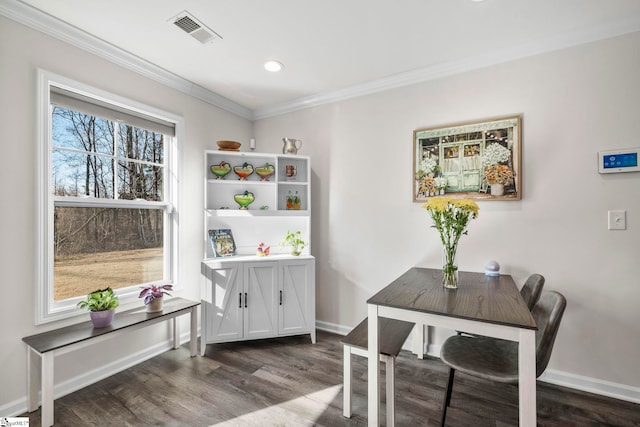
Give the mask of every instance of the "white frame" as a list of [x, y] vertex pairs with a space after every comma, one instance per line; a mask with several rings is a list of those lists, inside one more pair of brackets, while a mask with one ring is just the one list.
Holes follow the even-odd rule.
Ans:
[[[139, 208], [161, 207], [165, 210], [164, 227], [165, 268], [164, 275], [169, 283], [177, 283], [178, 237], [178, 157], [177, 142], [184, 126], [182, 118], [169, 113], [44, 70], [38, 70], [38, 132], [37, 136], [38, 156], [37, 166], [38, 198], [37, 202], [38, 214], [36, 296], [36, 325], [71, 317], [86, 313], [75, 306], [82, 297], [72, 298], [57, 303], [53, 301], [53, 254], [51, 250], [53, 239], [53, 215], [54, 202], [61, 206], [67, 200], [74, 206], [97, 206]], [[68, 198], [54, 197], [51, 191], [51, 119], [50, 92], [52, 86], [63, 88], [103, 102], [173, 123], [176, 129], [175, 137], [165, 136], [165, 145], [164, 202], [147, 202], [141, 203], [134, 200], [83, 200], [81, 204]], [[116, 290], [122, 305], [135, 301], [138, 297], [139, 289], [136, 285]]]

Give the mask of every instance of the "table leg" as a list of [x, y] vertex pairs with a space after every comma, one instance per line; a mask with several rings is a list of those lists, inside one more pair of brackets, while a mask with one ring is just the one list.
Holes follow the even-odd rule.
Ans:
[[41, 421], [43, 427], [51, 427], [54, 423], [54, 397], [53, 393], [54, 385], [54, 356], [53, 352], [49, 352], [41, 354]]
[[191, 309], [190, 318], [190, 353], [191, 357], [195, 357], [197, 354], [197, 306], [195, 306]]
[[380, 402], [379, 401], [379, 383], [380, 379], [379, 362], [378, 311], [378, 306], [373, 304], [368, 304], [368, 348], [369, 352], [368, 359], [368, 423], [369, 427], [373, 426], [378, 427], [379, 423]]
[[178, 318], [177, 316], [176, 316], [172, 318], [173, 326], [173, 349], [178, 349], [180, 346], [180, 330]]
[[28, 400], [27, 404], [29, 413], [37, 410], [39, 406], [38, 393], [41, 386], [41, 355], [32, 348], [28, 346], [27, 349], [27, 378]]
[[519, 412], [520, 426], [525, 427], [536, 427], [536, 362], [535, 339], [535, 331], [531, 330], [521, 329], [519, 341], [519, 355], [518, 359], [519, 367]]

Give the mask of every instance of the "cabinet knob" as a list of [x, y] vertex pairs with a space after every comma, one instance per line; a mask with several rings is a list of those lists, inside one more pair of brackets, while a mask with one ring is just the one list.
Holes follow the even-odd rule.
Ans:
[[242, 293], [239, 293], [239, 308], [242, 308]]
[[245, 304], [244, 307], [247, 308], [247, 293], [245, 292], [244, 296], [245, 300]]
[[281, 289], [279, 292], [279, 305], [282, 305], [283, 303], [283, 293]]

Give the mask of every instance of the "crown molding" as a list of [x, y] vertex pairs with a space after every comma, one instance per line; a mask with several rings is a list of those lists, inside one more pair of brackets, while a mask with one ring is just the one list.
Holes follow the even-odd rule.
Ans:
[[235, 102], [195, 84], [128, 52], [61, 21], [37, 9], [16, 0], [0, 0], [0, 14], [10, 19], [100, 57], [174, 89], [244, 118], [251, 120], [253, 115], [251, 110]]
[[0, 0], [0, 13], [8, 18], [82, 49], [198, 99], [249, 120], [259, 120], [321, 105], [355, 98], [458, 74], [535, 55], [551, 52], [626, 34], [640, 31], [640, 16], [630, 16], [618, 21], [596, 26], [574, 30], [556, 36], [539, 39], [518, 46], [439, 64], [332, 91], [322, 92], [283, 103], [251, 110], [229, 99], [193, 83], [68, 24], [17, 0]]
[[304, 97], [289, 102], [257, 109], [253, 111], [253, 119], [258, 120], [330, 103], [373, 94], [393, 89], [437, 79], [523, 58], [559, 50], [640, 31], [640, 16], [630, 16], [619, 21], [597, 26], [572, 31], [551, 37], [535, 40], [516, 47], [498, 50], [480, 55], [443, 63], [399, 74], [334, 91], [325, 92]]

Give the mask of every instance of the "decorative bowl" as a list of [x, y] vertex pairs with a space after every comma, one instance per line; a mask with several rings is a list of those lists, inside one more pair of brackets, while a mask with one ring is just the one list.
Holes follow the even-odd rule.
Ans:
[[256, 174], [260, 176], [262, 181], [268, 181], [268, 178], [272, 176], [275, 172], [275, 167], [269, 163], [265, 163], [265, 165], [260, 167], [257, 167], [255, 170]]
[[234, 195], [234, 200], [240, 205], [240, 209], [243, 210], [247, 210], [249, 205], [255, 200], [254, 194], [252, 192], [246, 191], [243, 193]]
[[218, 146], [221, 150], [232, 150], [237, 151], [241, 145], [241, 143], [236, 141], [230, 141], [222, 140], [216, 142]]
[[210, 168], [211, 172], [216, 176], [216, 179], [224, 179], [224, 175], [225, 176], [231, 171], [231, 167], [229, 163], [222, 161], [217, 165], [211, 165]]
[[252, 165], [245, 162], [242, 166], [234, 166], [233, 171], [238, 175], [240, 180], [244, 180], [254, 172], [254, 169]]

